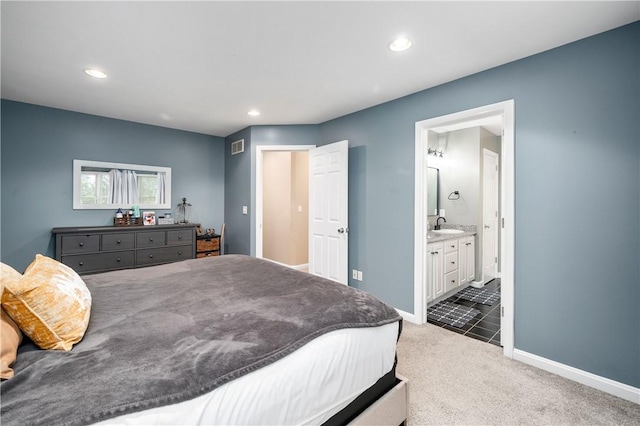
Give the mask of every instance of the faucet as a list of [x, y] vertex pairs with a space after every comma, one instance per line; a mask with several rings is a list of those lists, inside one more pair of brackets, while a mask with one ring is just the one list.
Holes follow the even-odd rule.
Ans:
[[435, 230], [439, 230], [441, 229], [441, 225], [439, 224], [439, 220], [442, 219], [446, 224], [446, 220], [445, 217], [438, 217], [436, 221], [436, 224], [434, 228]]

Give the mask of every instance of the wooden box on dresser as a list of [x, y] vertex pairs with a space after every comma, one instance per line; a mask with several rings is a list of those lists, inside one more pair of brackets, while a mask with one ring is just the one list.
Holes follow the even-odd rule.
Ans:
[[115, 270], [141, 267], [173, 262], [195, 258], [195, 224], [181, 225], [130, 226], [118, 227], [114, 226], [94, 227], [74, 227], [54, 228], [51, 232], [56, 236], [56, 259], [72, 268], [80, 274], [94, 273]]

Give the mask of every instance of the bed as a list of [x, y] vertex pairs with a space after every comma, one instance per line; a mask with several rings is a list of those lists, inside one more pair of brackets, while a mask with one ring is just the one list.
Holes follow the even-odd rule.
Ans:
[[83, 339], [69, 351], [42, 350], [28, 342], [21, 346], [14, 366], [15, 376], [1, 384], [1, 420], [4, 425], [43, 424], [332, 424], [360, 423], [399, 424], [406, 420], [406, 384], [395, 375], [395, 350], [403, 321], [396, 311], [367, 293], [267, 261], [239, 255], [225, 255], [133, 270], [115, 271], [83, 277], [93, 299], [89, 324]]

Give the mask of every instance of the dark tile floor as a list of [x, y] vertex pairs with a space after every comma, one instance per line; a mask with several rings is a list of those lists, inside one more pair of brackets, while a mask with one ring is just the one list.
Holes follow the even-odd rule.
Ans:
[[[499, 301], [490, 306], [457, 298], [457, 293], [445, 300], [446, 301], [474, 308], [481, 312], [476, 317], [460, 328], [455, 327], [436, 321], [428, 320], [428, 323], [439, 326], [445, 329], [479, 340], [500, 346], [500, 311], [501, 303]], [[500, 278], [489, 281], [483, 288], [500, 290]]]

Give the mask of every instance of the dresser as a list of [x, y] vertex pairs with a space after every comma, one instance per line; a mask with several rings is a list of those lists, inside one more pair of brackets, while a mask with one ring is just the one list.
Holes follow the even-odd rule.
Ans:
[[112, 226], [98, 227], [74, 227], [54, 228], [51, 232], [55, 235], [56, 245], [55, 255], [57, 260], [69, 266], [80, 274], [94, 273], [114, 270], [143, 267], [195, 258], [195, 223], [186, 225], [165, 225], [116, 227]]

